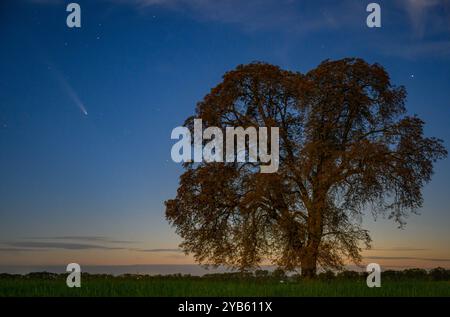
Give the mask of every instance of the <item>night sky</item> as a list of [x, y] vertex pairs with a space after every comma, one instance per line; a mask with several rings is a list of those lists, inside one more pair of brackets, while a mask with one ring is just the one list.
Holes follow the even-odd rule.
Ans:
[[[164, 218], [164, 200], [174, 197], [182, 167], [171, 160], [170, 150], [175, 141], [170, 139], [171, 131], [193, 113], [197, 102], [221, 81], [221, 76], [238, 65], [256, 61], [265, 61], [290, 70], [307, 72], [326, 59], [360, 57], [371, 63], [378, 62], [386, 68], [394, 84], [405, 86], [408, 92], [407, 109], [410, 114], [418, 114], [426, 123], [425, 134], [443, 139], [448, 149], [450, 138], [450, 1], [426, 0], [378, 1], [382, 10], [382, 28], [366, 27], [366, 5], [372, 1], [326, 1], [252, 0], [248, 1], [168, 0], [129, 0], [77, 1], [81, 7], [81, 28], [67, 28], [66, 23], [68, 1], [36, 0], [32, 1], [2, 1], [0, 7], [0, 265], [64, 265], [70, 262], [93, 265], [171, 264], [193, 263], [192, 259], [177, 250], [180, 240]], [[375, 223], [371, 216], [364, 218], [365, 226], [371, 231], [374, 249], [364, 252], [365, 262], [376, 262], [386, 266], [450, 267], [450, 163], [448, 159], [437, 163], [432, 181], [424, 189], [424, 206], [418, 215], [412, 215], [404, 229], [398, 229], [395, 223], [381, 217]]]

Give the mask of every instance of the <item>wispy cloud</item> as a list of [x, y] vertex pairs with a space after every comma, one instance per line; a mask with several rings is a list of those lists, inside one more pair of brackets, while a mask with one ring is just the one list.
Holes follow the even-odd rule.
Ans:
[[80, 241], [101, 242], [108, 243], [127, 244], [136, 243], [136, 241], [124, 240], [119, 240], [113, 239], [103, 236], [55, 236], [39, 237], [35, 236], [37, 237], [26, 237], [23, 239], [32, 240], [54, 240], [75, 241]]
[[[154, 16], [156, 9], [161, 9], [182, 14], [182, 15], [201, 22], [214, 22], [235, 26], [245, 32], [259, 32], [275, 31], [285, 38], [287, 47], [292, 41], [291, 35], [300, 36], [313, 36], [320, 32], [328, 31], [332, 37], [334, 31], [343, 32], [360, 32], [364, 29], [367, 15], [366, 8], [367, 3], [363, 1], [345, 0], [337, 2], [324, 0], [312, 1], [277, 0], [123, 0], [103, 0], [106, 9], [123, 6], [133, 7], [141, 14]], [[450, 32], [450, 1], [434, 0], [397, 0], [382, 2], [382, 19], [384, 27], [378, 31], [381, 40], [376, 43], [367, 44], [387, 56], [394, 56], [407, 59], [414, 59], [424, 57], [431, 57], [447, 58], [450, 54], [450, 44], [447, 39]], [[60, 83], [73, 101], [84, 112], [82, 103], [72, 89], [66, 84], [63, 77]], [[390, 28], [388, 32], [383, 32], [386, 27]]]
[[[367, 15], [365, 3], [361, 1], [347, 0], [337, 2], [325, 1], [309, 1], [301, 2], [289, 0], [251, 0], [245, 1], [233, 0], [105, 0], [112, 3], [119, 3], [133, 6], [140, 12], [154, 14], [153, 8], [162, 8], [176, 12], [180, 12], [199, 21], [209, 21], [237, 26], [246, 32], [275, 31], [281, 35], [312, 36], [322, 31], [356, 32], [364, 27]], [[431, 57], [447, 58], [450, 54], [450, 42], [446, 39], [450, 33], [450, 1], [430, 0], [396, 0], [382, 3], [382, 18], [389, 27], [389, 33], [381, 33], [380, 41], [372, 45], [384, 55], [410, 59], [415, 59], [423, 57]], [[292, 39], [287, 37], [289, 43]]]
[[64, 2], [61, 0], [29, 0], [27, 1], [32, 3], [39, 4], [60, 4]]
[[399, 246], [401, 247], [382, 248], [373, 248], [367, 251], [393, 251], [397, 252], [408, 251], [427, 251], [431, 249], [423, 248], [407, 247], [403, 247]]
[[47, 249], [43, 249], [25, 248], [18, 248], [6, 247], [2, 247], [1, 249], [0, 247], [0, 252], [6, 252], [4, 253], [13, 252], [26, 252], [43, 251], [47, 251]]
[[[305, 1], [301, 2], [290, 0], [180, 0], [108, 0], [109, 2], [126, 4], [135, 6], [139, 10], [144, 11], [149, 8], [158, 7], [179, 11], [190, 14], [196, 18], [240, 25], [248, 29], [263, 29], [287, 27], [286, 31], [307, 31], [325, 29], [354, 25], [359, 27], [364, 23], [367, 14], [365, 9], [366, 3], [360, 1], [348, 0], [339, 1], [339, 3], [327, 1]], [[383, 12], [398, 11], [403, 13], [409, 21], [410, 27], [415, 35], [422, 37], [426, 32], [445, 29], [450, 31], [450, 2], [439, 0], [397, 0], [393, 2], [385, 2], [382, 6]]]
[[[364, 24], [367, 13], [365, 9], [367, 4], [363, 1], [345, 0], [337, 2], [324, 0], [312, 1], [278, 0], [143, 0], [103, 0], [105, 4], [125, 5], [134, 7], [141, 12], [150, 12], [153, 16], [152, 8], [161, 8], [186, 14], [198, 19], [239, 25], [248, 30], [284, 29], [288, 32], [296, 31], [307, 32], [317, 30], [330, 29], [352, 25], [358, 27]], [[422, 37], [427, 33], [439, 31], [450, 31], [450, 1], [434, 0], [396, 0], [382, 2], [382, 16], [396, 11], [401, 13], [409, 22], [409, 26], [415, 36]], [[48, 4], [61, 3], [61, 0], [27, 0], [36, 4]]]
[[440, 262], [450, 262], [450, 258], [431, 258], [415, 257], [395, 256], [367, 256], [363, 258], [365, 259], [376, 260], [417, 260], [421, 261]]
[[7, 242], [3, 243], [6, 247], [0, 250], [4, 252], [17, 252], [47, 250], [90, 250], [94, 249], [101, 250], [128, 250], [129, 248], [122, 245], [127, 244], [136, 243], [132, 241], [118, 240], [103, 236], [90, 236], [68, 235], [66, 236], [59, 236], [25, 237], [18, 241]]
[[423, 37], [428, 32], [433, 32], [444, 29], [448, 31], [450, 28], [450, 1], [434, 0], [397, 0], [397, 4], [406, 11], [414, 34], [417, 37]]
[[180, 249], [176, 248], [169, 249], [171, 248], [166, 248], [168, 249], [133, 249], [140, 252], [151, 252], [149, 253], [156, 252], [154, 253], [163, 252], [184, 252]]
[[131, 247], [130, 244], [136, 244], [136, 241], [118, 240], [103, 236], [71, 236], [66, 236], [26, 237], [19, 241], [5, 242], [1, 243], [0, 252], [27, 252], [38, 251], [61, 250], [119, 250], [135, 252], [158, 253], [182, 253], [182, 250], [178, 248], [143, 248]]
[[13, 247], [22, 248], [45, 249], [55, 249], [78, 250], [99, 249], [106, 250], [118, 250], [125, 249], [122, 247], [118, 247], [101, 245], [97, 244], [72, 243], [68, 242], [44, 242], [20, 241], [18, 242], [13, 242], [7, 243], [8, 246]]
[[408, 43], [403, 42], [399, 43], [384, 44], [379, 48], [385, 55], [390, 56], [400, 57], [412, 60], [423, 56], [432, 57], [450, 57], [450, 40], [434, 40], [432, 41], [419, 41]]
[[347, 0], [342, 1], [338, 4], [327, 2], [300, 2], [289, 0], [249, 0], [245, 1], [237, 0], [132, 0], [128, 1], [120, 0], [106, 0], [113, 3], [131, 5], [142, 12], [151, 12], [152, 7], [162, 8], [186, 14], [197, 20], [211, 21], [228, 24], [236, 25], [247, 31], [270, 30], [282, 30], [288, 33], [301, 33], [339, 27], [358, 21], [358, 17], [348, 12], [361, 12], [361, 19], [365, 14], [363, 3]]

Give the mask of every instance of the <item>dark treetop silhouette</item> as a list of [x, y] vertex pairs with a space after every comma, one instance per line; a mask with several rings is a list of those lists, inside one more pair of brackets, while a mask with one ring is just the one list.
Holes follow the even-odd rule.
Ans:
[[[386, 71], [378, 64], [371, 65], [360, 59], [347, 58], [335, 61], [325, 61], [305, 75], [283, 70], [278, 67], [263, 63], [242, 65], [224, 75], [223, 82], [216, 87], [196, 106], [196, 117], [203, 119], [204, 127], [217, 126], [224, 130], [228, 126], [280, 127], [280, 166], [277, 173], [261, 174], [257, 163], [186, 163], [176, 198], [166, 201], [166, 217], [183, 239], [181, 246], [186, 253], [192, 253], [199, 263], [216, 265], [223, 264], [242, 269], [252, 268], [267, 259], [284, 269], [292, 270], [300, 267], [302, 275], [309, 277], [314, 276], [318, 265], [327, 268], [342, 268], [345, 258], [359, 263], [361, 246], [370, 247], [370, 235], [361, 226], [361, 217], [364, 211], [387, 214], [402, 226], [407, 214], [422, 206], [422, 186], [431, 179], [434, 161], [445, 157], [447, 153], [441, 140], [423, 136], [423, 121], [416, 116], [407, 116], [405, 106], [406, 90], [402, 87], [393, 86]], [[187, 119], [185, 125], [192, 129], [192, 117]]]

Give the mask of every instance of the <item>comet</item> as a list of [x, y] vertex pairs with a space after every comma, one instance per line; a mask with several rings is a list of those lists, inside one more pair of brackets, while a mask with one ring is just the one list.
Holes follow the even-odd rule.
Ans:
[[64, 91], [69, 97], [72, 101], [79, 109], [83, 115], [87, 116], [88, 112], [84, 104], [75, 90], [72, 86], [59, 70], [53, 65], [50, 63], [50, 68]]
[[83, 114], [87, 116], [89, 114], [88, 113], [83, 103], [80, 99], [78, 95], [71, 85], [66, 81], [68, 80], [62, 80], [61, 83], [69, 97], [71, 98], [74, 103], [80, 110]]

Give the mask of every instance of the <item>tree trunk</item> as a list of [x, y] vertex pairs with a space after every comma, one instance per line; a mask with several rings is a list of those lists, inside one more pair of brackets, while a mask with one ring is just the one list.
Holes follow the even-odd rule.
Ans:
[[319, 246], [321, 241], [322, 235], [322, 215], [324, 203], [323, 200], [318, 199], [313, 206], [314, 206], [310, 211], [308, 217], [308, 241], [305, 249], [305, 253], [301, 263], [301, 273], [303, 277], [309, 278], [313, 278], [316, 276], [317, 266], [317, 262], [319, 250]]
[[306, 249], [305, 255], [301, 263], [301, 273], [302, 277], [309, 278], [313, 278], [316, 276], [317, 264], [318, 247], [319, 245], [317, 242], [313, 241]]

